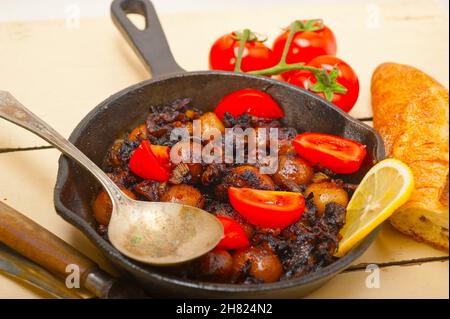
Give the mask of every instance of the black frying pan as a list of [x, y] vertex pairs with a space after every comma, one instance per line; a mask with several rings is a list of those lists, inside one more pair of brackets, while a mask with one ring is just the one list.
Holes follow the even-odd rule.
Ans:
[[[193, 99], [193, 104], [204, 111], [211, 111], [224, 96], [236, 90], [246, 88], [255, 88], [266, 92], [272, 96], [285, 112], [284, 122], [288, 126], [294, 127], [301, 131], [314, 131], [334, 134], [357, 140], [367, 146], [368, 156], [360, 171], [356, 174], [345, 177], [347, 181], [358, 182], [375, 161], [384, 159], [384, 149], [382, 140], [373, 129], [351, 117], [322, 98], [292, 85], [265, 77], [255, 76], [245, 74], [215, 71], [186, 72], [178, 66], [172, 55], [155, 11], [150, 2], [146, 0], [114, 0], [110, 11], [114, 22], [152, 73], [153, 78], [127, 88], [108, 98], [95, 108], [83, 119], [70, 136], [70, 141], [74, 144], [98, 165], [100, 165], [108, 149], [119, 135], [143, 122], [150, 106], [167, 104], [178, 98], [189, 97]], [[160, 297], [193, 297], [276, 298], [304, 296], [320, 286], [347, 267], [367, 249], [374, 239], [378, 230], [374, 231], [344, 257], [317, 272], [301, 278], [268, 284], [250, 285], [215, 284], [181, 279], [165, 274], [160, 269], [141, 264], [125, 257], [95, 231], [95, 223], [91, 210], [91, 204], [99, 186], [89, 174], [63, 155], [59, 161], [59, 167], [54, 197], [55, 205], [58, 214], [79, 229], [105, 254], [107, 258], [126, 274], [137, 280], [149, 292]], [[126, 13], [136, 13], [145, 16], [146, 28], [142, 31], [137, 29], [127, 18]]]

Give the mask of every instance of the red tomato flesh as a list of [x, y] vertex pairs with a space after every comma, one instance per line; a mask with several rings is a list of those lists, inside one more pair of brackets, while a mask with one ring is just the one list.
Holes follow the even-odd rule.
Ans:
[[240, 224], [231, 218], [224, 216], [215, 216], [222, 224], [224, 229], [224, 235], [222, 239], [215, 248], [219, 249], [232, 250], [242, 248], [250, 246], [250, 243], [243, 229]]
[[[240, 44], [240, 41], [233, 38], [234, 32], [223, 36], [216, 40], [216, 41], [211, 48], [209, 56], [209, 65], [210, 69], [215, 70], [234, 71]], [[242, 58], [241, 67], [243, 72], [248, 72], [268, 68], [274, 66], [277, 62], [271, 49], [267, 47], [264, 43], [256, 41], [248, 41], [246, 43]]]
[[319, 164], [339, 174], [348, 174], [356, 172], [360, 169], [362, 163], [366, 155], [366, 147], [362, 144], [356, 141], [348, 139], [338, 136], [320, 133], [304, 133], [297, 136], [293, 141], [294, 147], [298, 154], [314, 165]]
[[150, 148], [153, 153], [158, 161], [159, 164], [169, 171], [170, 171], [170, 149], [168, 146], [156, 145], [151, 145]]
[[305, 202], [303, 197], [300, 193], [273, 191], [259, 190], [247, 188], [240, 188], [230, 187], [228, 192], [231, 206], [250, 223], [256, 226], [267, 228], [278, 228], [282, 229], [298, 221], [303, 213], [305, 208]]
[[[350, 112], [358, 100], [359, 92], [359, 80], [355, 72], [349, 64], [342, 60], [334, 56], [326, 56], [320, 56], [315, 58], [308, 63], [308, 66], [310, 66], [323, 69], [330, 73], [336, 66], [338, 70], [338, 75], [336, 82], [342, 85], [347, 89], [347, 93], [343, 94], [339, 93], [334, 93], [333, 98], [331, 102], [346, 112]], [[311, 88], [317, 81], [314, 75], [308, 71], [292, 71], [289, 78], [286, 80], [290, 83], [311, 91]], [[313, 92], [323, 98], [325, 98], [324, 94], [320, 92]]]
[[[130, 159], [129, 166], [132, 172], [141, 178], [155, 180], [155, 181], [164, 182], [168, 180], [170, 176], [169, 165], [169, 151], [163, 146], [159, 146], [151, 145], [149, 141], [145, 139], [134, 152]], [[153, 151], [154, 149], [157, 155]]]
[[249, 88], [236, 91], [224, 97], [219, 103], [214, 111], [214, 112], [222, 121], [226, 111], [235, 117], [247, 113], [257, 117], [270, 118], [280, 118], [285, 116], [282, 110], [270, 95], [258, 90]]
[[[286, 63], [301, 63], [299, 62], [307, 63], [317, 56], [326, 55], [335, 55], [337, 51], [337, 45], [335, 37], [332, 31], [327, 26], [323, 26], [322, 29], [314, 31], [300, 31], [295, 33], [286, 58]], [[273, 50], [275, 56], [278, 62], [281, 58], [290, 32], [291, 31], [287, 30], [278, 36], [274, 43]], [[283, 79], [287, 80], [291, 72], [287, 72], [282, 74]]]

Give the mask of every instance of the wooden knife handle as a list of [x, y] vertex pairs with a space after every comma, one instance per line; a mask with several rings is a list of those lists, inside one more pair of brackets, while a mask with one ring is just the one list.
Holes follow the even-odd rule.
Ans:
[[84, 282], [89, 274], [99, 267], [87, 257], [41, 226], [17, 211], [0, 201], [0, 241], [14, 250], [43, 267], [57, 276], [65, 278], [71, 273], [66, 271], [67, 266], [73, 264], [78, 265], [80, 273], [81, 286], [84, 286]]

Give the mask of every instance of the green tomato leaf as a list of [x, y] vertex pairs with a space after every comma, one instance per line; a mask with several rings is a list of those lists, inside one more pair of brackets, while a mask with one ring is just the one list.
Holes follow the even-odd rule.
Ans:
[[324, 92], [328, 89], [327, 88], [324, 84], [320, 82], [316, 82], [314, 85], [309, 88], [309, 90], [310, 90], [317, 93]]
[[334, 66], [332, 71], [329, 74], [330, 79], [331, 83], [337, 82], [336, 81], [336, 80], [339, 74], [339, 70], [338, 70], [337, 66]]
[[334, 96], [334, 92], [330, 89], [328, 88], [323, 92], [324, 94], [326, 99], [331, 102], [332, 101]]
[[313, 28], [316, 21], [317, 20], [307, 20], [305, 24], [304, 25], [304, 29], [307, 30], [311, 30]]
[[332, 88], [333, 92], [342, 94], [346, 94], [348, 91], [348, 89], [344, 86], [336, 82], [337, 83], [333, 84]]

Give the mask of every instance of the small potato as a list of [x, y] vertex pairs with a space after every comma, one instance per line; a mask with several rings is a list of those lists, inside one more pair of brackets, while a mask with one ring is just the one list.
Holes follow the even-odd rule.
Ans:
[[194, 153], [198, 151], [198, 150], [202, 151], [202, 146], [200, 142], [186, 141], [180, 141], [173, 146], [170, 150], [170, 155], [171, 161], [175, 164], [183, 163], [196, 164], [193, 157]]
[[203, 168], [202, 164], [198, 163], [189, 163], [191, 164], [187, 164], [187, 166], [189, 169], [190, 174], [191, 178], [191, 182], [194, 184], [198, 183], [201, 181], [201, 177], [203, 173]]
[[314, 174], [314, 170], [312, 166], [307, 162], [303, 159], [298, 156], [283, 155], [279, 156], [278, 170], [272, 177], [275, 183], [280, 186], [283, 186], [290, 183], [294, 183], [298, 185], [304, 185], [308, 184], [311, 180]]
[[223, 124], [220, 120], [216, 115], [215, 113], [211, 112], [207, 112], [200, 116], [201, 126], [203, 127], [201, 128], [202, 136], [209, 131], [213, 129], [217, 129], [221, 133], [223, 134], [225, 132], [225, 128]]
[[204, 204], [204, 199], [201, 193], [197, 189], [192, 186], [184, 184], [177, 185], [173, 185], [163, 194], [162, 194], [160, 198], [162, 202], [170, 202], [183, 204], [200, 208], [203, 208]]
[[180, 164], [176, 165], [172, 171], [169, 181], [173, 184], [183, 184], [181, 183], [194, 184], [200, 182], [203, 171], [203, 166], [199, 163], [186, 164], [185, 162]]
[[266, 283], [277, 282], [283, 273], [282, 265], [277, 255], [274, 254], [271, 250], [257, 247], [249, 247], [237, 251], [233, 257], [233, 278], [237, 278], [241, 277], [242, 273], [250, 263], [249, 275], [250, 275]]
[[322, 172], [316, 172], [311, 180], [311, 183], [318, 183], [327, 182], [331, 181], [331, 178], [329, 176]]
[[[108, 195], [105, 191], [101, 191], [98, 195], [93, 203], [92, 207], [96, 221], [101, 225], [108, 225], [111, 217], [112, 211], [112, 203]], [[124, 188], [121, 188], [122, 191], [132, 199], [136, 199], [136, 196], [131, 192]]]
[[281, 155], [292, 154], [296, 154], [295, 148], [294, 147], [291, 142], [291, 140], [279, 140], [278, 145], [278, 154]]
[[[195, 184], [200, 182], [203, 171], [203, 167], [201, 163], [193, 163], [193, 159], [194, 145], [201, 149], [201, 144], [187, 141], [183, 141], [176, 144], [171, 150], [171, 158], [177, 159], [182, 163], [176, 164], [172, 172], [171, 181], [173, 184], [190, 183]], [[186, 157], [188, 153], [190, 157]]]
[[309, 185], [305, 192], [306, 197], [313, 192], [314, 196], [314, 203], [318, 209], [319, 214], [324, 214], [326, 205], [333, 202], [341, 205], [344, 207], [346, 207], [349, 201], [349, 197], [346, 191], [342, 188], [331, 182], [323, 182], [319, 183], [314, 183]]
[[156, 181], [150, 180], [145, 180], [141, 182], [134, 186], [134, 191], [139, 194], [143, 196], [148, 200], [154, 202], [158, 202], [160, 199], [160, 195], [164, 193], [167, 189], [167, 183], [161, 183]]
[[[293, 139], [298, 135], [297, 131], [293, 128], [279, 128], [278, 135], [278, 155], [296, 154], [295, 148], [292, 144]], [[271, 147], [274, 143], [273, 139], [271, 140]]]
[[147, 139], [148, 133], [147, 126], [144, 124], [138, 126], [129, 134], [128, 139], [128, 140], [133, 141], [141, 141]]
[[200, 276], [205, 277], [211, 280], [219, 282], [223, 282], [227, 280], [231, 275], [233, 270], [233, 259], [231, 255], [226, 250], [216, 249], [199, 258]]
[[193, 133], [193, 126], [192, 122], [188, 121], [189, 122], [178, 121], [174, 121], [176, 122], [171, 123], [172, 128], [182, 129], [184, 132], [183, 128], [184, 129], [187, 131], [188, 135], [192, 135]]
[[193, 110], [189, 109], [185, 112], [185, 114], [188, 118], [192, 120], [199, 116], [198, 113]]
[[122, 158], [120, 152], [120, 150], [125, 140], [121, 139], [117, 139], [108, 151], [107, 155], [106, 160], [107, 165], [115, 167], [120, 166], [122, 163]]
[[193, 134], [193, 126], [192, 122], [186, 122], [184, 125], [184, 126], [191, 137]]
[[244, 165], [235, 167], [224, 177], [223, 182], [217, 185], [215, 191], [216, 196], [221, 199], [228, 199], [228, 191], [229, 187], [236, 187], [241, 188], [245, 187], [258, 189], [265, 190], [275, 190], [276, 185], [275, 184], [270, 176], [265, 174], [260, 173], [259, 169], [256, 167], [248, 165]]
[[253, 166], [247, 165], [242, 165], [234, 168], [229, 176], [227, 176], [226, 181], [229, 179], [231, 186], [240, 187], [247, 187], [260, 189], [271, 190], [275, 190], [275, 185], [271, 177], [265, 174], [260, 173], [259, 169]]

